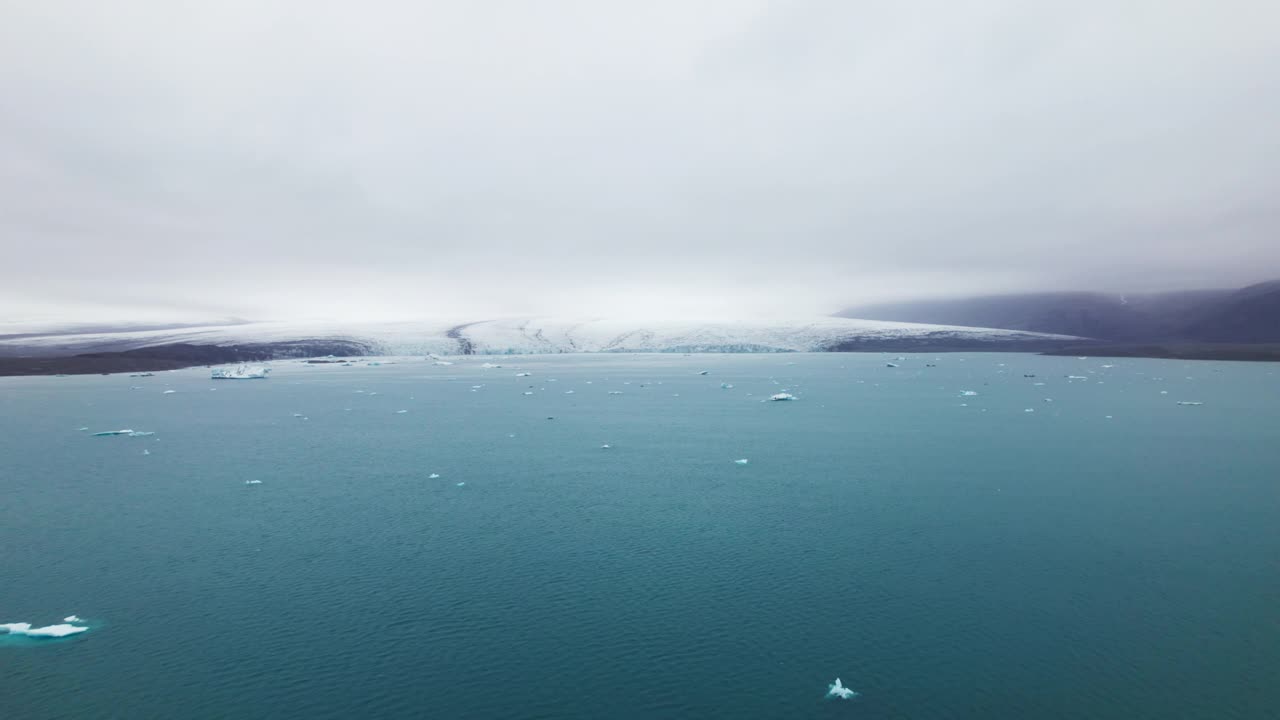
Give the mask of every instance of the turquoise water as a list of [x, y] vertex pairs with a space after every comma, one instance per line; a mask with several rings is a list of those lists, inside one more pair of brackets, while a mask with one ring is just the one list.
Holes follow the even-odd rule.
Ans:
[[[205, 369], [129, 377], [0, 378], [0, 622], [56, 623], [73, 612], [92, 624], [90, 632], [58, 641], [0, 637], [0, 718], [713, 718], [1275, 718], [1280, 714], [1280, 367], [1266, 364], [1053, 358], [1013, 354], [910, 356], [891, 369], [886, 355], [543, 356], [435, 366], [420, 359], [375, 367], [279, 365], [268, 381], [211, 382]], [[148, 437], [92, 437], [80, 427], [155, 431]], [[836, 676], [861, 695], [851, 700], [823, 699]], [[785, 388], [797, 402], [760, 402]]]

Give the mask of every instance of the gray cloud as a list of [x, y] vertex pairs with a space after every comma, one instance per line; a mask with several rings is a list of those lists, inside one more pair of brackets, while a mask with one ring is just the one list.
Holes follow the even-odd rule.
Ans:
[[0, 12], [0, 236], [4, 260], [0, 315], [55, 313], [361, 317], [475, 316], [537, 312], [595, 314], [829, 312], [849, 302], [976, 291], [1081, 288], [1138, 290], [1240, 284], [1280, 273], [1280, 44], [1280, 5], [1262, 0], [1087, 2], [683, 2], [195, 2], [160, 0], [104, 3], [12, 3]]

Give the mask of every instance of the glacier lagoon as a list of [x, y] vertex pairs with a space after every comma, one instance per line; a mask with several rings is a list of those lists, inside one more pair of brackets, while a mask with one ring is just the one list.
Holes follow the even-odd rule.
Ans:
[[[0, 718], [628, 717], [1260, 718], [1280, 708], [1280, 628], [1274, 618], [1280, 578], [1280, 368], [1273, 364], [1046, 357], [1018, 354], [785, 354], [781, 355], [576, 355], [454, 358], [450, 367], [411, 357], [349, 367], [276, 362], [269, 381], [212, 383], [206, 368], [154, 375], [0, 378], [0, 623], [55, 625], [76, 614], [90, 630], [62, 638], [0, 637]], [[826, 698], [834, 677], [857, 696]], [[766, 401], [784, 390], [796, 401]], [[134, 434], [94, 437], [123, 427]]]

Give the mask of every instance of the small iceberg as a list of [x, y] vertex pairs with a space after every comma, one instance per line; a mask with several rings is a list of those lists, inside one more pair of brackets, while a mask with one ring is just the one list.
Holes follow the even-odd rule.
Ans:
[[172, 394], [176, 393], [176, 391], [171, 389], [166, 389], [168, 390], [164, 390], [162, 394]]
[[433, 365], [438, 366], [450, 366], [454, 364], [453, 362], [441, 360], [436, 360], [438, 361], [433, 362]]
[[486, 362], [481, 365], [482, 368], [489, 369], [497, 369], [502, 368], [502, 365]]
[[63, 621], [65, 623], [71, 623], [82, 622], [81, 618], [75, 615], [71, 615], [64, 618]]
[[782, 392], [770, 396], [770, 401], [792, 401], [796, 399], [794, 395], [786, 392]]
[[405, 409], [403, 409], [395, 411], [395, 414], [405, 414], [409, 411]]
[[703, 376], [708, 375], [709, 371], [705, 370], [698, 372], [698, 375]]
[[611, 445], [606, 443], [601, 445], [601, 449], [610, 449], [611, 447]]
[[749, 459], [745, 458], [737, 459], [733, 462], [738, 465], [745, 465], [749, 464]]
[[969, 390], [961, 391], [960, 395], [968, 397], [979, 395], [976, 391]]
[[246, 365], [240, 365], [234, 368], [216, 368], [211, 371], [211, 379], [229, 379], [233, 380], [252, 379], [266, 379], [271, 369], [262, 366], [254, 367]]
[[93, 433], [92, 436], [99, 437], [105, 436], [128, 435], [132, 435], [135, 431], [128, 429], [124, 429], [122, 430], [118, 430], [104, 431]]
[[730, 383], [724, 383], [722, 382], [720, 386], [721, 389], [733, 389], [734, 385]]
[[247, 485], [253, 485], [262, 484], [263, 481], [256, 479], [252, 479], [250, 480], [246, 480], [245, 483]]
[[1205, 403], [1198, 401], [1178, 401], [1177, 404], [1184, 406], [1200, 406]]
[[441, 475], [437, 473], [431, 473], [428, 479], [437, 479], [441, 477]]
[[465, 480], [464, 482], [460, 482], [456, 483], [457, 488], [458, 487], [461, 487], [466, 485]]
[[890, 362], [891, 363], [886, 363], [886, 367], [891, 368], [896, 368], [900, 367], [898, 364]]
[[621, 391], [608, 391], [609, 396], [610, 395], [620, 395], [624, 393]]
[[844, 686], [839, 678], [836, 678], [834, 682], [829, 687], [827, 694], [827, 698], [837, 698], [845, 700], [858, 696], [858, 693]]
[[527, 377], [531, 376], [531, 373], [527, 372], [518, 372], [517, 374], [516, 372], [516, 377]]
[[0, 623], [0, 629], [12, 635], [19, 635], [31, 637], [59, 638], [84, 632], [90, 629], [88, 627], [73, 625], [68, 623], [52, 625], [41, 627], [34, 627], [29, 623]]

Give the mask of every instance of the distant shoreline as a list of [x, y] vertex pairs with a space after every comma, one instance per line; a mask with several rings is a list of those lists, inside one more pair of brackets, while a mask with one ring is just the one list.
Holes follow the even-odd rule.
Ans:
[[[342, 358], [374, 356], [368, 349], [353, 343], [320, 343], [302, 342], [235, 346], [175, 344], [118, 352], [100, 352], [65, 356], [39, 357], [0, 357], [0, 377], [108, 374], [167, 371], [194, 367], [287, 359], [299, 359], [332, 356]], [[906, 345], [902, 344], [861, 343], [835, 347], [825, 352], [886, 353], [1017, 352], [1031, 350], [1047, 356], [1127, 357], [1160, 359], [1280, 362], [1280, 344], [1250, 345], [1167, 344], [1119, 345], [1076, 345], [1052, 348], [949, 346], [937, 344]]]

